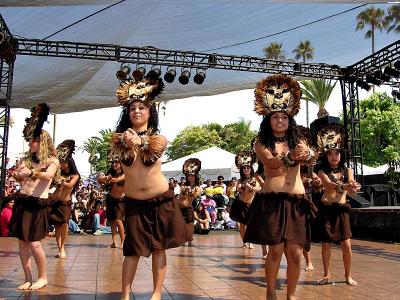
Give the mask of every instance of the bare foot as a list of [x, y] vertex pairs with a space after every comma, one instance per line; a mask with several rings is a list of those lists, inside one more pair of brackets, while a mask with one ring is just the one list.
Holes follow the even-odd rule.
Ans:
[[318, 280], [317, 283], [317, 284], [322, 285], [328, 284], [329, 282], [329, 276], [324, 276], [324, 277]]
[[305, 269], [306, 272], [310, 271], [314, 271], [314, 268], [312, 264], [311, 264], [307, 265], [307, 267]]
[[115, 244], [117, 243], [113, 243], [109, 245], [107, 245], [107, 248], [117, 248], [119, 247]]
[[244, 242], [243, 245], [242, 244], [241, 248], [246, 248], [247, 246]]
[[42, 288], [47, 285], [48, 282], [47, 279], [42, 278], [40, 279], [39, 279], [34, 283], [31, 285], [30, 290], [37, 290]]
[[350, 285], [351, 286], [357, 286], [358, 283], [351, 277], [347, 277], [346, 280], [346, 284]]
[[255, 249], [254, 245], [251, 243], [249, 243], [248, 246], [249, 249]]
[[62, 254], [58, 253], [60, 254], [55, 255], [55, 258], [65, 259], [66, 258], [66, 254], [64, 253], [60, 253]]
[[30, 288], [31, 284], [32, 283], [28, 281], [26, 282], [25, 282], [17, 287], [18, 290], [26, 290]]

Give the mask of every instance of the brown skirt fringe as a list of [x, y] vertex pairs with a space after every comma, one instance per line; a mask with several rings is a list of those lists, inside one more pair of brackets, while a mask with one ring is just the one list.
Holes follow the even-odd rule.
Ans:
[[119, 219], [117, 220], [125, 221], [125, 210], [123, 200], [122, 198], [116, 198], [112, 197], [109, 193], [106, 196], [106, 213], [107, 219], [111, 221]]
[[71, 218], [72, 208], [71, 210], [72, 201], [66, 201], [66, 202], [58, 200], [52, 200], [51, 209], [49, 215], [49, 221], [51, 225], [59, 225], [65, 223], [69, 224], [69, 219]]
[[183, 218], [178, 205], [174, 197], [174, 192], [169, 190], [158, 196], [148, 200], [137, 200], [125, 196], [123, 199], [125, 207], [126, 231], [126, 237], [124, 241], [123, 250], [124, 256], [142, 256], [149, 257], [153, 249], [159, 250], [163, 250], [180, 246], [184, 242], [186, 237], [185, 222]]
[[327, 202], [321, 201], [320, 215], [322, 224], [321, 229], [321, 241], [324, 243], [339, 242], [343, 241], [352, 237], [352, 233], [351, 233], [349, 216], [351, 211], [351, 206], [346, 203], [337, 203]]
[[247, 226], [244, 238], [244, 242], [249, 242], [264, 245], [276, 245], [282, 243], [286, 243], [291, 242], [299, 245], [308, 251], [310, 248], [310, 240], [311, 236], [310, 225], [310, 218], [312, 205], [309, 200], [305, 200], [304, 195], [294, 195], [286, 193], [258, 193], [249, 208]]
[[194, 223], [194, 210], [192, 206], [188, 206], [190, 207], [181, 207], [180, 209], [183, 217], [186, 223], [186, 224], [193, 223]]
[[50, 200], [48, 199], [25, 195], [18, 192], [15, 195], [15, 203], [13, 209], [13, 213], [9, 225], [9, 229], [13, 236], [23, 241], [29, 242], [40, 241], [47, 235], [49, 228], [49, 210]]
[[229, 217], [233, 220], [242, 224], [247, 224], [249, 206], [248, 204], [244, 202], [237, 198], [235, 198], [232, 203], [229, 214]]

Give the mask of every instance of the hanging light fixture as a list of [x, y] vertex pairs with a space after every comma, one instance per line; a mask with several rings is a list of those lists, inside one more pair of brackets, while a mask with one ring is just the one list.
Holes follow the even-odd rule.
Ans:
[[367, 90], [365, 91], [369, 91], [370, 90], [372, 86], [369, 84], [360, 79], [359, 78], [356, 82], [356, 85], [362, 89]]
[[391, 67], [387, 66], [384, 70], [384, 74], [388, 75], [392, 77], [399, 78], [400, 76], [400, 71], [397, 70]]
[[183, 85], [185, 85], [189, 83], [190, 76], [190, 74], [191, 76], [190, 71], [187, 70], [183, 71], [182, 72], [178, 80], [179, 80], [179, 82]]
[[193, 80], [196, 84], [200, 84], [199, 85], [203, 83], [206, 77], [206, 76], [205, 72], [201, 71], [197, 72], [193, 79]]
[[168, 70], [164, 75], [164, 80], [169, 83], [172, 83], [174, 80], [176, 76], [176, 70], [171, 68], [171, 69]]
[[123, 81], [127, 79], [128, 78], [131, 71], [130, 65], [124, 64], [122, 66], [121, 64], [120, 71], [119, 69], [116, 73], [116, 77], [121, 81]]
[[366, 77], [366, 82], [374, 85], [380, 86], [382, 84], [382, 80], [378, 79], [372, 75], [371, 74], [367, 74]]
[[143, 67], [137, 67], [132, 73], [132, 77], [137, 80], [140, 80], [144, 78], [142, 77], [144, 77], [146, 73], [146, 69]]
[[152, 68], [147, 74], [147, 76], [157, 78], [161, 76], [161, 70], [158, 68]]

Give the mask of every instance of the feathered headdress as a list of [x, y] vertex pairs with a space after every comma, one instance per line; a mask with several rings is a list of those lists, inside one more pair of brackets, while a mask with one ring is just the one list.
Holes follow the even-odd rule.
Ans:
[[274, 112], [284, 112], [294, 117], [298, 112], [300, 108], [301, 88], [297, 81], [286, 75], [278, 74], [280, 75], [274, 75], [261, 80], [257, 83], [255, 91], [255, 100], [254, 102], [255, 106], [254, 110], [260, 115], [268, 115]]
[[123, 82], [119, 88], [117, 89], [116, 94], [118, 101], [121, 106], [126, 107], [134, 101], [143, 101], [146, 105], [151, 106], [153, 100], [163, 91], [164, 85], [163, 80], [156, 76], [147, 75], [142, 78], [132, 78]]
[[328, 151], [333, 149], [336, 150], [342, 150], [346, 149], [347, 136], [346, 131], [343, 125], [339, 124], [330, 124], [318, 130], [317, 137], [317, 141], [318, 151], [322, 153], [323, 152]]
[[60, 162], [68, 162], [75, 150], [75, 141], [73, 140], [67, 139], [57, 146], [57, 156]]
[[47, 122], [47, 118], [50, 112], [50, 110], [49, 106], [45, 103], [41, 103], [31, 109], [31, 117], [25, 119], [26, 123], [26, 124], [23, 130], [23, 135], [26, 141], [28, 142], [32, 140], [38, 139], [40, 136], [43, 125], [46, 120]]
[[190, 158], [185, 161], [183, 165], [182, 171], [186, 176], [189, 175], [193, 175], [197, 176], [199, 173], [201, 169], [201, 162], [199, 159], [195, 158]]
[[254, 152], [250, 150], [246, 150], [248, 151], [242, 151], [237, 154], [235, 158], [235, 164], [237, 167], [239, 169], [244, 166], [252, 166], [256, 161], [256, 157]]

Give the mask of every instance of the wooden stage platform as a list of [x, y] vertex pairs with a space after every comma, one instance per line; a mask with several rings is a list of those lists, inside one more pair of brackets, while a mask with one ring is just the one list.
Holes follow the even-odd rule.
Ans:
[[[163, 299], [201, 300], [206, 299], [265, 299], [264, 262], [261, 258], [260, 245], [253, 250], [239, 248], [241, 244], [238, 232], [213, 232], [207, 236], [195, 236], [196, 248], [182, 247], [167, 251], [168, 261], [168, 269], [164, 285]], [[120, 293], [122, 255], [120, 250], [105, 248], [111, 239], [111, 235], [93, 236], [69, 235], [67, 251], [68, 256], [65, 260], [54, 258], [56, 247], [55, 238], [46, 238], [43, 243], [47, 255], [49, 284], [41, 290], [32, 292], [21, 292], [15, 289], [23, 280], [23, 273], [19, 259], [16, 238], [0, 238], [0, 299], [119, 299]], [[321, 246], [317, 244], [311, 245], [315, 272], [302, 272], [297, 292], [298, 299], [333, 299], [337, 300], [356, 299], [400, 299], [400, 245], [359, 240], [353, 240], [353, 277], [359, 284], [356, 288], [345, 285], [341, 251], [337, 246], [333, 246], [332, 257], [332, 284], [321, 286], [316, 285], [315, 281], [323, 275], [321, 259]], [[132, 289], [132, 299], [149, 299], [152, 289], [151, 260], [142, 257]], [[286, 284], [284, 279], [280, 279], [278, 283], [278, 299], [285, 299]], [[283, 257], [279, 274], [280, 278], [285, 278], [286, 262]], [[302, 265], [304, 270], [305, 264], [303, 260]]]

